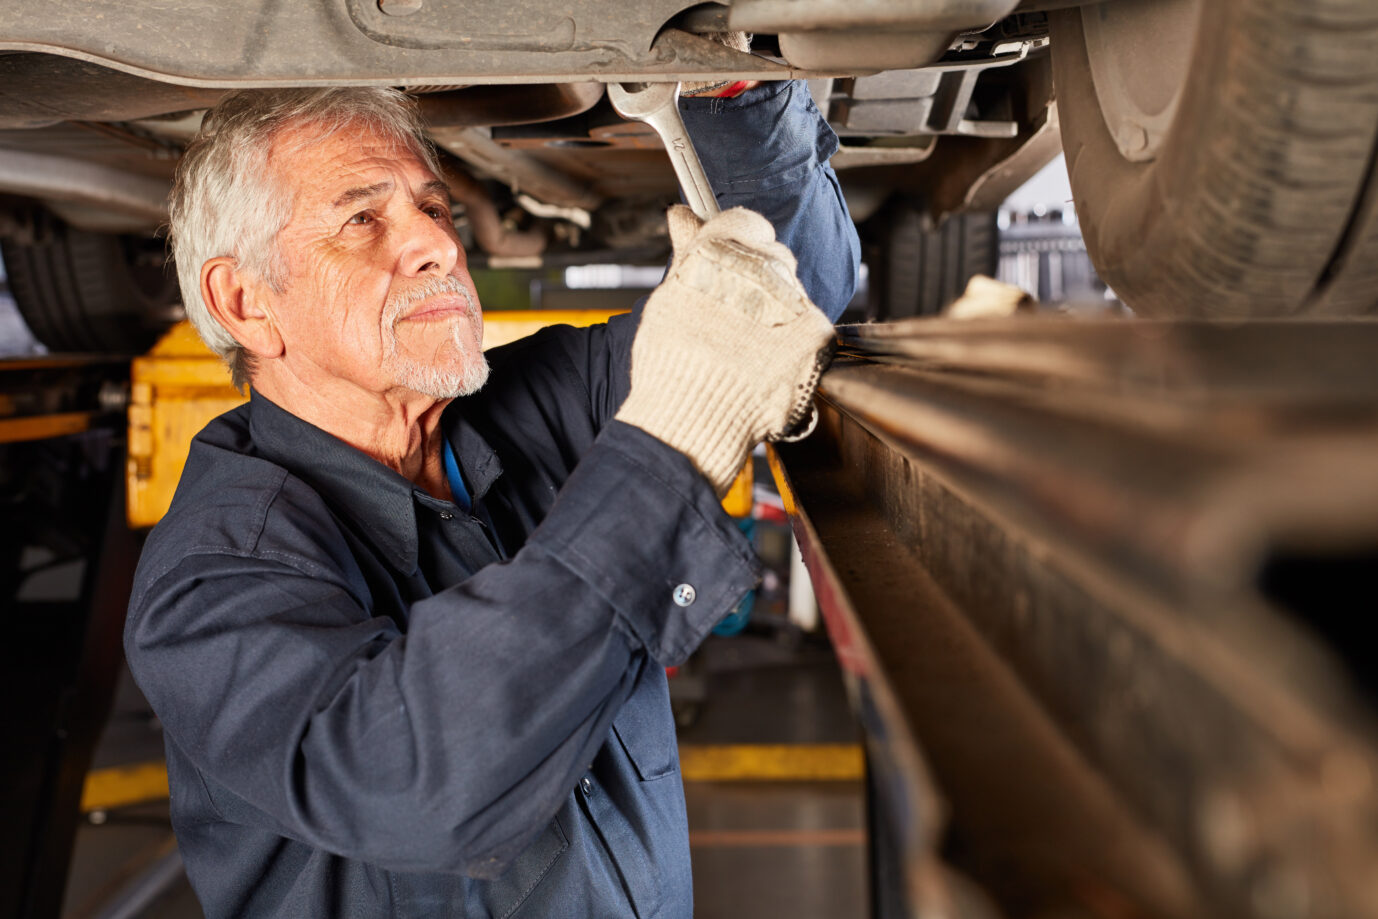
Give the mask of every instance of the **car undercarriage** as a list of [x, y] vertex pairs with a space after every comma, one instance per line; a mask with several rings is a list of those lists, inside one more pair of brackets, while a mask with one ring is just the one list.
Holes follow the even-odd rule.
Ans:
[[[677, 190], [659, 141], [647, 126], [619, 119], [602, 90], [612, 81], [804, 78], [843, 142], [833, 162], [877, 272], [898, 264], [953, 214], [985, 215], [1064, 147], [1087, 246], [1103, 279], [1142, 316], [1362, 315], [1374, 309], [1371, 280], [1378, 229], [1370, 178], [1378, 105], [1369, 95], [1371, 18], [1356, 4], [1112, 0], [1082, 4], [1060, 0], [843, 4], [824, 0], [739, 0], [729, 5], [683, 3], [471, 4], [448, 0], [349, 0], [304, 4], [187, 2], [149, 7], [108, 2], [11, 6], [0, 41], [0, 235], [16, 300], [36, 335], [54, 350], [137, 352], [179, 314], [178, 297], [157, 236], [176, 159], [206, 108], [230, 88], [388, 84], [412, 91], [446, 164], [460, 230], [480, 266], [655, 261], [667, 252], [661, 215]], [[922, 295], [878, 276], [869, 319], [933, 313], [954, 289]], [[962, 234], [972, 272], [994, 263], [993, 233]], [[749, 55], [710, 40], [726, 28], [755, 34]], [[1249, 204], [1247, 222], [1219, 217], [1231, 200]]]

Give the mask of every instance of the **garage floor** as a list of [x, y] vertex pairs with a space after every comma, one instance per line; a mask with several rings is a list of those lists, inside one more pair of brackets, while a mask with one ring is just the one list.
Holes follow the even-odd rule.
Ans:
[[[711, 637], [681, 680], [679, 712], [689, 722], [680, 733], [695, 872], [696, 917], [719, 917], [857, 917], [866, 916], [864, 795], [855, 764], [857, 735], [831, 652], [823, 639], [804, 635], [778, 623], [729, 638]], [[178, 866], [164, 800], [100, 811], [80, 829], [66, 896], [63, 919], [192, 919], [203, 915]], [[163, 749], [157, 723], [126, 674], [95, 765], [97, 769], [160, 761]], [[722, 777], [750, 775], [757, 761], [763, 773], [780, 774], [780, 748], [787, 745], [783, 762], [807, 770], [813, 756], [840, 778], [818, 781]], [[727, 750], [734, 754], [733, 765], [725, 770], [706, 754]], [[159, 868], [175, 881], [168, 887], [156, 882]], [[147, 904], [141, 894], [160, 887], [163, 892]]]

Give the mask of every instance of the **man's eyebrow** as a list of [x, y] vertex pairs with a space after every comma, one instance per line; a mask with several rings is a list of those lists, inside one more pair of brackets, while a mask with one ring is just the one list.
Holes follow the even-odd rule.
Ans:
[[[332, 203], [332, 208], [341, 208], [351, 204], [378, 196], [392, 190], [393, 184], [390, 179], [372, 185], [356, 187], [346, 190]], [[450, 194], [448, 183], [438, 179], [433, 179], [422, 186], [420, 193], [422, 197], [432, 194], [436, 194], [448, 201]]]
[[434, 179], [424, 184], [421, 189], [421, 196], [423, 196], [434, 193], [439, 195], [448, 201], [450, 195], [449, 186], [445, 181], [438, 179]]
[[376, 197], [392, 189], [393, 185], [392, 180], [386, 180], [372, 185], [351, 188], [342, 193], [332, 204], [332, 208], [340, 208], [359, 201]]

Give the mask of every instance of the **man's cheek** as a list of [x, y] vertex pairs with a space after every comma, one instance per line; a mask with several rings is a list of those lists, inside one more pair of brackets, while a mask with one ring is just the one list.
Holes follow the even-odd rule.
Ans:
[[368, 290], [366, 286], [342, 271], [327, 271], [320, 281], [317, 302], [322, 312], [322, 331], [353, 351], [353, 357], [367, 359], [376, 357], [384, 351], [389, 331], [382, 328], [383, 301], [386, 294]]

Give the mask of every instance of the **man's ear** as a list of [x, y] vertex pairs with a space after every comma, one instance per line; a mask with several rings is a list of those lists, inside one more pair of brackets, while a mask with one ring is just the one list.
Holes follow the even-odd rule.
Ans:
[[234, 258], [223, 256], [210, 259], [202, 265], [200, 277], [201, 295], [211, 314], [242, 347], [259, 358], [272, 359], [281, 356], [285, 347], [280, 332], [266, 302], [265, 286], [258, 278], [244, 276]]

